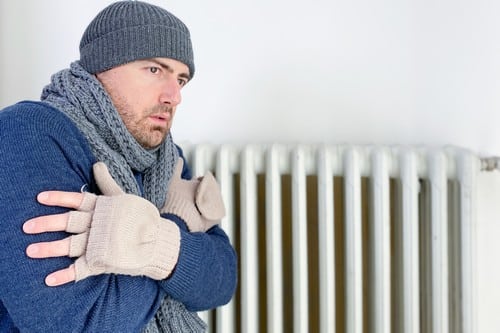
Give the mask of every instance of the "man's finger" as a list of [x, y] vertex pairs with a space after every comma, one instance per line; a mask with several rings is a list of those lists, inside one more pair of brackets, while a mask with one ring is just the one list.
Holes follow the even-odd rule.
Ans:
[[69, 214], [70, 213], [61, 213], [63, 214], [58, 214], [42, 216], [31, 219], [26, 221], [23, 225], [23, 231], [28, 234], [36, 234], [46, 232], [62, 231], [66, 230]]
[[58, 286], [74, 281], [75, 281], [76, 276], [74, 264], [68, 267], [68, 268], [57, 271], [48, 275], [45, 280], [46, 285], [51, 287]]
[[57, 206], [76, 209], [80, 207], [84, 197], [83, 193], [76, 192], [54, 191], [45, 191], [39, 193], [37, 197], [38, 202], [45, 205], [52, 206]]
[[69, 254], [70, 242], [70, 238], [66, 238], [64, 239], [50, 242], [46, 242], [34, 243], [29, 245], [26, 250], [26, 254], [31, 258], [48, 258], [55, 257], [68, 256]]

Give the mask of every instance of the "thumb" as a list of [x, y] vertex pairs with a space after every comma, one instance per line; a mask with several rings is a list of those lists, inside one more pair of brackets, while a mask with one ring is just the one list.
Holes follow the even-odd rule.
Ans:
[[202, 216], [210, 220], [217, 220], [222, 219], [225, 215], [225, 208], [219, 184], [211, 172], [207, 172], [202, 179], [197, 189], [195, 200], [198, 209]]
[[172, 176], [173, 179], [179, 179], [181, 178], [184, 162], [182, 158], [179, 158], [177, 164], [176, 164], [174, 172]]
[[99, 188], [103, 194], [108, 196], [119, 195], [124, 193], [120, 187], [115, 181], [110, 174], [105, 163], [101, 162], [98, 162], [93, 165], [94, 176], [97, 184]]

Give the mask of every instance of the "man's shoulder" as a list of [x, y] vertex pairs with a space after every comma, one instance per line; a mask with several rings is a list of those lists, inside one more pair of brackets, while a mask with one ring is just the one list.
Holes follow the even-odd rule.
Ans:
[[0, 110], [0, 127], [4, 133], [8, 133], [9, 130], [19, 134], [26, 133], [34, 135], [36, 133], [40, 135], [47, 132], [57, 136], [58, 134], [65, 135], [69, 132], [73, 134], [79, 132], [74, 124], [65, 114], [46, 103], [34, 101], [22, 101]]
[[0, 120], [11, 119], [30, 119], [34, 117], [38, 118], [46, 118], [51, 120], [59, 118], [62, 120], [64, 119], [68, 119], [63, 113], [46, 103], [37, 101], [22, 101], [15, 104], [6, 107], [0, 111]]
[[23, 101], [6, 108], [0, 111], [0, 138], [2, 145], [0, 148], [0, 152], [13, 151], [21, 149], [28, 151], [32, 151], [39, 150], [41, 154], [50, 151], [54, 152], [63, 150], [66, 156], [73, 156], [92, 155], [89, 146], [88, 141], [82, 133], [72, 121], [62, 112], [43, 102], [39, 102]]

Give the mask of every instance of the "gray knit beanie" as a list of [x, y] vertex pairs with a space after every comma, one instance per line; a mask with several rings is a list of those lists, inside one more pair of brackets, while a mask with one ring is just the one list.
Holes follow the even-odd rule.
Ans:
[[92, 75], [135, 60], [159, 57], [171, 58], [179, 61], [188, 66], [192, 78], [195, 71], [192, 48], [189, 31], [183, 22], [166, 10], [157, 6], [140, 1], [132, 1], [128, 0], [115, 2], [102, 10], [92, 21], [84, 32], [80, 44], [80, 64]]

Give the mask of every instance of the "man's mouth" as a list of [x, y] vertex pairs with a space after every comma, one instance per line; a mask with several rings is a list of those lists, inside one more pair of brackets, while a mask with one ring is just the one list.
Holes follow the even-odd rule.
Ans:
[[167, 112], [168, 113], [154, 114], [149, 116], [149, 118], [153, 120], [155, 122], [161, 123], [165, 123], [169, 121], [171, 117], [171, 114]]
[[152, 117], [149, 117], [150, 124], [152, 127], [153, 128], [160, 129], [167, 128], [167, 124], [168, 124], [166, 120], [159, 117], [155, 117], [151, 116]]

